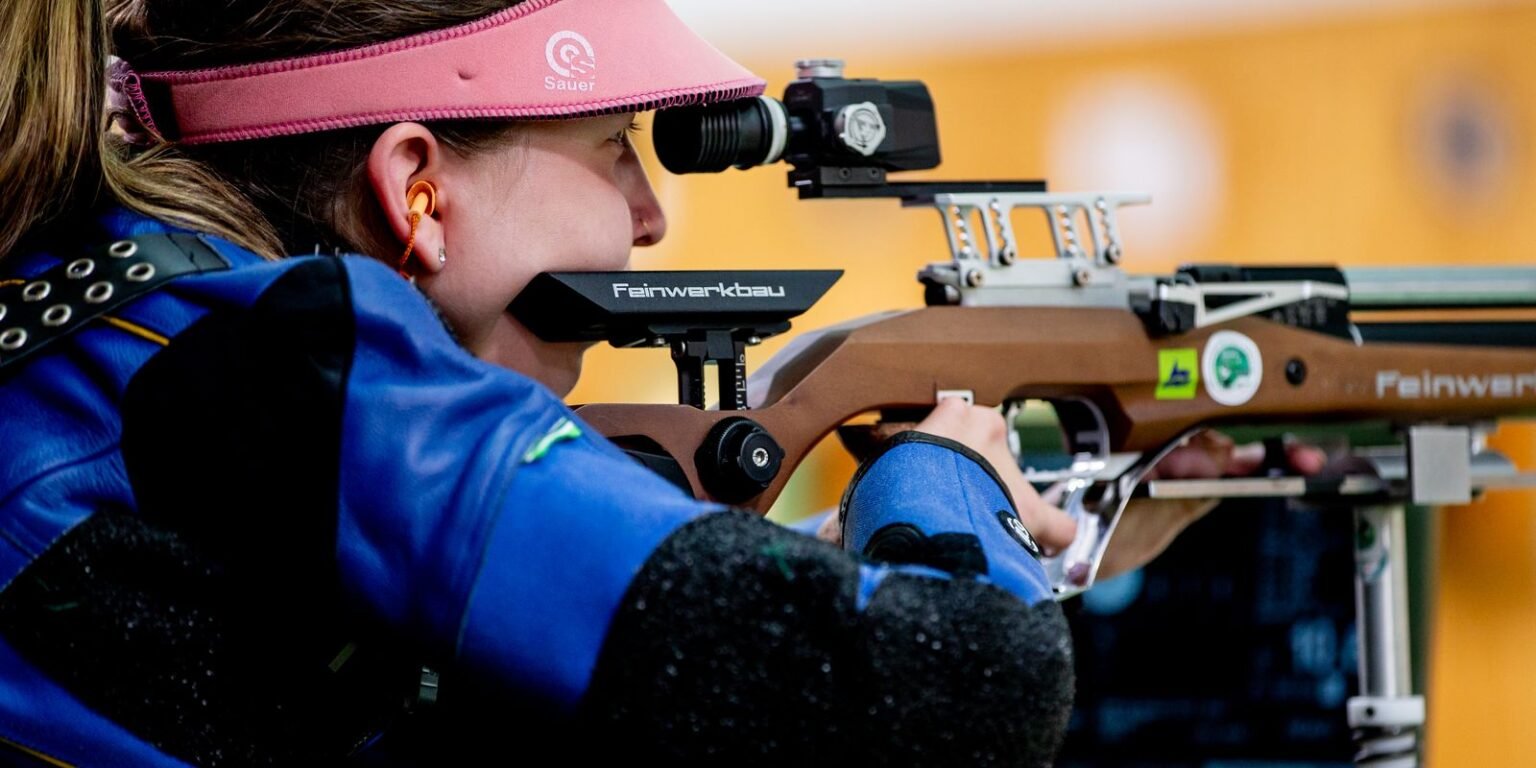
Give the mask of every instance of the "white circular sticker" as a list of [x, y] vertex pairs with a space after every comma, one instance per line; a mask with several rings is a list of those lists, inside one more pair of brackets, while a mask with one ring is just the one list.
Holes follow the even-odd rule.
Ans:
[[1263, 370], [1262, 356], [1256, 343], [1245, 335], [1231, 331], [1218, 331], [1211, 336], [1204, 347], [1201, 374], [1207, 394], [1218, 403], [1229, 406], [1241, 405], [1250, 401], [1257, 392], [1262, 382]]

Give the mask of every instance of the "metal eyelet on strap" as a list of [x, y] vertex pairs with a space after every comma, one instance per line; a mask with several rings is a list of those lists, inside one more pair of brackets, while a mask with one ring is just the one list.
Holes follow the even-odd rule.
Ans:
[[[0, 383], [52, 344], [69, 338], [78, 329], [95, 327], [98, 319], [161, 345], [167, 340], [153, 331], [107, 316], [113, 307], [153, 293], [156, 287], [174, 278], [229, 269], [230, 260], [199, 236], [181, 233], [165, 234], [147, 233], [98, 243], [74, 252], [60, 253], [60, 260], [41, 271], [17, 276], [0, 280]], [[6, 449], [0, 446], [0, 467], [5, 463]]]
[[146, 262], [141, 262], [130, 267], [125, 274], [126, 278], [131, 281], [138, 282], [144, 282], [150, 280], [155, 274], [155, 268], [153, 264]]
[[69, 321], [73, 313], [71, 307], [65, 304], [58, 304], [50, 307], [43, 313], [42, 322], [45, 326], [56, 327], [63, 325]]
[[0, 333], [0, 350], [7, 351], [14, 351], [22, 347], [27, 341], [28, 335], [25, 329], [19, 328], [12, 328]]
[[66, 274], [69, 279], [82, 279], [92, 274], [95, 267], [95, 262], [88, 258], [81, 258], [70, 263], [66, 269]]
[[110, 282], [104, 281], [99, 281], [90, 285], [85, 292], [84, 296], [86, 303], [99, 304], [108, 301], [114, 295], [114, 286]]

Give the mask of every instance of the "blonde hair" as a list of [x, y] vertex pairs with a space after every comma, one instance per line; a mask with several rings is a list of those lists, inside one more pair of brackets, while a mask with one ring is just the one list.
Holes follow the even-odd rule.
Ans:
[[0, 30], [0, 48], [9, 53], [0, 59], [0, 188], [7, 191], [14, 217], [10, 225], [0, 229], [0, 258], [12, 251], [21, 239], [95, 208], [107, 196], [135, 211], [224, 237], [265, 256], [275, 257], [280, 249], [278, 236], [245, 197], [207, 168], [163, 146], [132, 155], [123, 141], [107, 133], [105, 109], [109, 42], [101, 0], [10, 0], [7, 23]]
[[[0, 44], [9, 53], [0, 59], [0, 188], [8, 193], [15, 219], [0, 231], [0, 260], [20, 243], [71, 224], [113, 202], [152, 217], [225, 238], [269, 259], [306, 249], [311, 244], [365, 252], [383, 230], [382, 213], [368, 200], [362, 162], [383, 125], [275, 140], [186, 148], [162, 141], [136, 148], [107, 130], [107, 66], [114, 47], [141, 69], [188, 69], [354, 47], [470, 21], [516, 4], [522, 0], [337, 0], [317, 3], [312, 0], [225, 0], [10, 0]], [[511, 123], [461, 121], [431, 124], [435, 135], [448, 147], [464, 155], [510, 136]]]

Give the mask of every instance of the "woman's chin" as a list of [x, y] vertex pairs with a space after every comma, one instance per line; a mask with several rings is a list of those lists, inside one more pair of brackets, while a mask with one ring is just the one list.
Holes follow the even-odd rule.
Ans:
[[588, 345], [581, 343], [541, 343], [531, 349], [529, 354], [493, 360], [498, 364], [534, 379], [562, 398], [573, 390], [581, 374], [584, 352]]
[[483, 345], [470, 345], [470, 351], [485, 361], [513, 370], [536, 380], [563, 398], [574, 388], [580, 375], [585, 351], [592, 346], [592, 342], [546, 342], [539, 339], [509, 315], [504, 315], [503, 320]]
[[581, 373], [585, 351], [592, 345], [588, 343], [567, 343], [549, 346], [559, 347], [558, 354], [546, 356], [549, 364], [541, 366], [541, 371], [536, 374], [530, 374], [563, 399], [575, 388]]

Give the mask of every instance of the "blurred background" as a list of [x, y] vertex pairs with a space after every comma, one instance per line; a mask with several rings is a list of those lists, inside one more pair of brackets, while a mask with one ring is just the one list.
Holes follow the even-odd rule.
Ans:
[[[1123, 213], [1127, 271], [1163, 273], [1185, 262], [1403, 265], [1536, 263], [1536, 3], [1467, 0], [947, 0], [781, 0], [771, 3], [669, 0], [676, 11], [716, 45], [769, 80], [769, 94], [781, 94], [796, 58], [843, 57], [850, 77], [924, 80], [935, 97], [945, 162], [929, 179], [1047, 179], [1055, 190], [1150, 191], [1155, 204]], [[1348, 520], [1269, 507], [1221, 510], [1196, 526], [1162, 561], [1072, 607], [1080, 657], [1080, 707], [1063, 765], [1346, 765], [1350, 757], [1342, 701], [1355, 691]], [[1536, 765], [1536, 732], [1523, 719], [1536, 710], [1536, 494], [1501, 492], [1467, 508], [1421, 515], [1423, 650], [1430, 710], [1426, 755], [1428, 765]], [[947, 255], [937, 216], [888, 201], [796, 201], [780, 168], [673, 178], [652, 165], [652, 176], [671, 222], [665, 242], [635, 255], [638, 269], [841, 268], [846, 277], [795, 326], [808, 329], [883, 309], [921, 306], [916, 270]], [[665, 352], [595, 349], [571, 402], [674, 402], [676, 378]], [[854, 467], [836, 445], [824, 445], [800, 471], [772, 515], [788, 521], [834, 504]], [[1524, 466], [1536, 465], [1536, 429], [1511, 426], [1494, 442]], [[756, 367], [783, 345], [783, 336], [750, 351]]]

